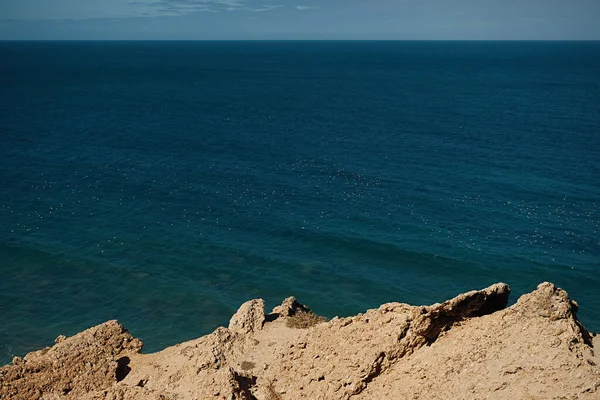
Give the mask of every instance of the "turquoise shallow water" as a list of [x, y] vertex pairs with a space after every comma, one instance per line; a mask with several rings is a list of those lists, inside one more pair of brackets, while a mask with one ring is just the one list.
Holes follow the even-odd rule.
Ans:
[[503, 280], [513, 288], [512, 300], [547, 279], [568, 290], [581, 306], [580, 317], [589, 329], [600, 331], [600, 166], [600, 77], [600, 43], [592, 42], [145, 42], [0, 43], [0, 125], [3, 142], [0, 153], [0, 361], [52, 343], [58, 334], [71, 334], [109, 319], [118, 319], [144, 341], [148, 352], [207, 333], [226, 322], [242, 301], [262, 296], [270, 307], [292, 294], [324, 316], [350, 315], [392, 300], [424, 305]]

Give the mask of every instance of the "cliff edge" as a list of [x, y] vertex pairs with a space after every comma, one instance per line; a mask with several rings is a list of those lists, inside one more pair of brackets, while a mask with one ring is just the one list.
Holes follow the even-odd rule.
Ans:
[[68, 338], [60, 335], [54, 346], [14, 359], [12, 365], [0, 368], [0, 399], [47, 400], [71, 399], [100, 400], [160, 399], [165, 400], [209, 399], [474, 399], [600, 399], [600, 339], [586, 330], [576, 318], [577, 304], [562, 290], [549, 283], [543, 283], [534, 291], [521, 297], [513, 306], [506, 308], [510, 290], [506, 284], [499, 283], [482, 290], [465, 293], [443, 303], [424, 307], [391, 302], [357, 316], [326, 321], [291, 297], [266, 315], [264, 300], [252, 300], [243, 304], [231, 320], [228, 328], [219, 328], [209, 335], [171, 347], [155, 354], [140, 354], [142, 343], [115, 321], [110, 321]]

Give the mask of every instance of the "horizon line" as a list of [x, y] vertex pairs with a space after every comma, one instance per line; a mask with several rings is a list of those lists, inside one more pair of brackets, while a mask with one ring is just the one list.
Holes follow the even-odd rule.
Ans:
[[0, 39], [0, 42], [600, 42], [600, 39]]

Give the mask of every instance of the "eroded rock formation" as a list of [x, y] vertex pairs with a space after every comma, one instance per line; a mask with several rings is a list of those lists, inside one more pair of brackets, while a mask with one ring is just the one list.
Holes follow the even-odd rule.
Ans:
[[140, 354], [141, 343], [113, 320], [69, 338], [59, 337], [55, 346], [14, 359], [13, 365], [0, 368], [0, 399], [86, 399], [90, 400], [175, 399], [401, 399], [530, 398], [600, 399], [600, 360], [593, 347], [600, 344], [596, 336], [586, 331], [576, 318], [577, 304], [562, 290], [549, 283], [544, 283], [531, 293], [521, 297], [515, 305], [505, 309], [510, 290], [506, 284], [497, 284], [483, 290], [469, 292], [440, 304], [421, 306], [390, 303], [350, 318], [337, 318], [325, 323], [314, 317], [315, 325], [307, 329], [294, 329], [290, 319], [309, 315], [310, 310], [290, 297], [266, 316], [263, 300], [248, 301], [232, 318], [228, 328], [219, 328], [210, 335], [171, 347], [154, 354]]

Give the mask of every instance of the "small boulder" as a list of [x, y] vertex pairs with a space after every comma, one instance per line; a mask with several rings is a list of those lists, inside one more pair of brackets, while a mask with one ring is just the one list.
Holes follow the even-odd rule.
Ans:
[[272, 314], [278, 314], [279, 316], [286, 317], [292, 316], [299, 312], [310, 312], [310, 309], [304, 305], [298, 302], [295, 297], [287, 297], [282, 303], [282, 304], [276, 307], [272, 310]]
[[233, 332], [243, 334], [250, 333], [262, 329], [265, 319], [265, 304], [263, 299], [254, 299], [243, 304], [230, 320], [229, 329]]
[[62, 342], [68, 338], [64, 335], [59, 335], [55, 340], [55, 344], [57, 344], [61, 342]]

